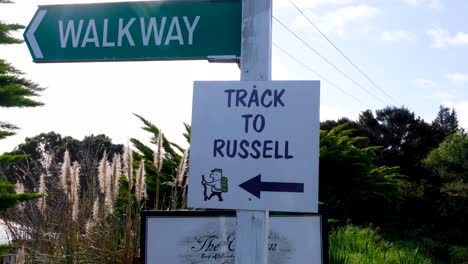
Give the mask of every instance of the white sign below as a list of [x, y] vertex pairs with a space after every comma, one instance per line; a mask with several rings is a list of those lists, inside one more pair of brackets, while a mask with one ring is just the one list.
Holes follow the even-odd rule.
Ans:
[[[144, 216], [143, 224], [142, 257], [143, 263], [150, 264], [164, 263], [181, 264], [203, 263], [208, 264], [233, 264], [236, 252], [236, 219], [234, 215], [228, 216], [203, 215], [197, 216], [195, 211], [193, 216]], [[323, 235], [322, 222], [320, 215], [305, 215], [301, 216], [271, 216], [268, 238], [268, 264], [323, 263], [324, 244], [326, 239]]]
[[188, 206], [195, 208], [211, 208], [300, 212], [318, 212], [318, 188], [319, 122], [320, 81], [221, 81], [219, 82], [195, 82], [194, 87], [193, 100], [189, 176]]

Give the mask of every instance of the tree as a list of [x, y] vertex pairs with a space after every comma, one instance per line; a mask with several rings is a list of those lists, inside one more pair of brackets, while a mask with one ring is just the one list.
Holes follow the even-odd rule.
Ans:
[[432, 222], [437, 230], [437, 233], [443, 234], [451, 240], [455, 240], [455, 242], [462, 242], [467, 240], [464, 234], [468, 234], [468, 134], [461, 131], [447, 137], [439, 146], [438, 148], [431, 151], [423, 162], [425, 166], [432, 170], [440, 179], [441, 184], [438, 185], [439, 199], [435, 201], [441, 206], [434, 206], [433, 211], [433, 218]]
[[353, 221], [360, 223], [372, 221], [380, 223], [384, 223], [385, 218], [392, 215], [392, 210], [395, 210], [399, 197], [399, 177], [398, 168], [394, 167], [378, 167], [373, 164], [372, 157], [380, 147], [371, 147], [361, 148], [354, 146], [360, 141], [366, 139], [362, 137], [353, 136], [353, 129], [347, 129], [346, 124], [343, 124], [334, 128], [329, 131], [322, 130], [320, 136], [320, 192], [319, 196], [320, 200], [329, 211], [330, 217], [341, 220], [345, 220], [350, 217]]
[[421, 160], [434, 148], [440, 143], [437, 139], [431, 126], [408, 109], [404, 107], [388, 107], [376, 111], [375, 115], [369, 110], [362, 112], [358, 119], [359, 128], [356, 133], [360, 136], [368, 138], [368, 146], [382, 146], [375, 161], [382, 166], [399, 166], [402, 174], [407, 176], [410, 181], [418, 182], [428, 176], [428, 173], [421, 164]]
[[[22, 77], [23, 73], [4, 60], [0, 59], [0, 107], [35, 107], [43, 104], [30, 98], [40, 95], [38, 93], [43, 90], [39, 85], [29, 80]], [[35, 195], [23, 194], [16, 195], [11, 193], [15, 186], [2, 179], [0, 183], [0, 209], [3, 211], [8, 208], [16, 206], [17, 203], [35, 198]], [[5, 23], [0, 21], [0, 45], [22, 43], [22, 40], [12, 37], [11, 33], [24, 28], [22, 25]], [[0, 121], [0, 140], [8, 136], [14, 135], [14, 130], [19, 129], [14, 125], [4, 121]], [[8, 162], [13, 162], [26, 157], [23, 155], [0, 155], [0, 164]], [[0, 0], [0, 4], [12, 3], [11, 1], [5, 0]]]
[[[23, 73], [4, 60], [0, 59], [0, 107], [34, 107], [43, 105], [43, 103], [31, 99], [31, 97], [39, 96], [39, 92], [43, 90], [39, 85], [29, 80], [22, 77]], [[22, 40], [12, 37], [11, 33], [24, 28], [22, 25], [5, 23], [0, 21], [0, 45], [13, 44], [17, 44], [22, 43]], [[18, 128], [14, 125], [4, 121], [0, 121], [0, 139], [13, 135], [13, 131]], [[12, 3], [9, 1], [1, 0], [0, 3]]]
[[453, 108], [451, 109], [442, 105], [440, 105], [439, 111], [436, 117], [432, 123], [432, 127], [436, 132], [438, 136], [438, 140], [442, 141], [447, 137], [459, 131], [459, 125], [456, 111]]
[[36, 136], [26, 138], [24, 142], [17, 146], [14, 151], [7, 153], [11, 156], [16, 156], [20, 155], [28, 157], [17, 161], [15, 164], [0, 164], [0, 173], [6, 175], [7, 179], [11, 181], [19, 179], [24, 183], [26, 189], [30, 189], [36, 188], [41, 174], [50, 175], [60, 175], [60, 163], [62, 162], [65, 151], [69, 150], [71, 159], [79, 162], [81, 166], [81, 175], [87, 175], [88, 177], [81, 176], [82, 188], [82, 192], [91, 191], [90, 187], [95, 185], [98, 164], [95, 160], [100, 160], [106, 150], [108, 160], [112, 159], [115, 154], [121, 154], [123, 151], [123, 145], [113, 144], [110, 138], [104, 134], [87, 136], [83, 139], [79, 140], [68, 136], [63, 138], [60, 134], [53, 132], [43, 133]]
[[347, 127], [355, 129], [357, 125], [356, 124], [356, 123], [348, 118], [344, 117], [343, 118], [339, 118], [337, 121], [333, 120], [327, 120], [320, 123], [320, 129], [328, 131], [340, 125], [345, 124], [347, 125]]
[[27, 201], [41, 197], [41, 195], [30, 193], [13, 193], [17, 186], [8, 182], [4, 179], [0, 179], [0, 211], [4, 213], [7, 209], [12, 208], [18, 205], [19, 203]]
[[[0, 59], [0, 107], [35, 107], [43, 104], [30, 98], [39, 95], [39, 92], [43, 90], [39, 85], [29, 80], [22, 77], [23, 73], [4, 60]], [[20, 202], [36, 198], [37, 196], [30, 194], [13, 194], [11, 193], [15, 186], [2, 179], [0, 182], [0, 208], [2, 211], [15, 206]], [[22, 40], [12, 37], [11, 33], [24, 28], [22, 25], [5, 23], [0, 21], [0, 45], [22, 43]], [[0, 140], [8, 136], [14, 135], [14, 130], [18, 128], [10, 123], [4, 121], [0, 121]], [[23, 155], [0, 155], [0, 164], [8, 162], [13, 162], [25, 157]], [[0, 4], [12, 3], [11, 1], [5, 0], [0, 0]]]
[[468, 134], [463, 132], [459, 132], [449, 136], [449, 137], [440, 144], [438, 148], [431, 151], [423, 162], [424, 164], [435, 172], [443, 179], [443, 182], [447, 183], [455, 181], [459, 181], [462, 183], [468, 183]]
[[[4, 60], [0, 58], [0, 107], [35, 107], [43, 104], [30, 98], [39, 95], [39, 92], [43, 90], [39, 85], [29, 80], [22, 77], [23, 73]], [[15, 185], [11, 184], [4, 179], [0, 179], [0, 210], [4, 212], [3, 217], [6, 221], [6, 210], [13, 207], [22, 202], [34, 199], [42, 195], [27, 193], [21, 193], [17, 194], [13, 193]], [[23, 42], [20, 40], [11, 36], [11, 32], [17, 31], [25, 27], [18, 24], [9, 24], [0, 21], [0, 45], [11, 44], [17, 44]], [[15, 134], [14, 132], [18, 127], [6, 121], [0, 121], [0, 140]], [[0, 164], [4, 164], [14, 162], [19, 160], [25, 158], [25, 155], [0, 155]], [[11, 3], [9, 0], [0, 0], [0, 4]], [[4, 250], [8, 248], [3, 246], [0, 251]], [[0, 175], [1, 178], [6, 176]]]

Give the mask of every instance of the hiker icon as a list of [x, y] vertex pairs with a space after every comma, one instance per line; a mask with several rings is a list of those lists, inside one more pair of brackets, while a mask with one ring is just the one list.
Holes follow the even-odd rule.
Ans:
[[[202, 180], [201, 184], [203, 185], [204, 189], [204, 201], [211, 200], [214, 196], [218, 196], [218, 201], [223, 201], [222, 194], [228, 192], [228, 178], [223, 176], [223, 174], [222, 169], [218, 169], [216, 168], [212, 170], [211, 171], [208, 181], [205, 177], [205, 175], [202, 175]], [[208, 194], [208, 186], [210, 186], [210, 193], [208, 197]]]

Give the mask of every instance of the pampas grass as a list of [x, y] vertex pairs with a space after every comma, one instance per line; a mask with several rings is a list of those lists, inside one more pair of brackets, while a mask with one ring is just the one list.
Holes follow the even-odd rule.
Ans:
[[142, 160], [141, 159], [139, 168], [137, 172], [136, 187], [135, 192], [137, 200], [140, 202], [145, 199], [147, 198], [146, 184], [146, 180], [145, 167], [144, 160]]
[[79, 175], [80, 168], [78, 163], [79, 162], [75, 161], [72, 167], [72, 171], [70, 181], [70, 195], [72, 206], [72, 219], [75, 221], [79, 220], [78, 219], [79, 207], [79, 190], [80, 186]]
[[41, 174], [39, 180], [38, 194], [44, 195], [42, 197], [38, 199], [37, 204], [39, 210], [44, 216], [44, 214], [46, 207], [46, 200], [45, 195], [46, 191], [45, 180], [45, 175], [43, 174]]

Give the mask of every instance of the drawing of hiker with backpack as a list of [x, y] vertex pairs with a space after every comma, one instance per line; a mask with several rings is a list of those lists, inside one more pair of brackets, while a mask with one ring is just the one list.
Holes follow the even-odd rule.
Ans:
[[[206, 180], [204, 175], [202, 175], [202, 180], [201, 184], [203, 185], [204, 189], [204, 201], [211, 200], [212, 197], [216, 196], [218, 197], [218, 201], [223, 201], [222, 194], [223, 193], [227, 193], [228, 191], [228, 178], [223, 176], [222, 171], [222, 169], [218, 169], [216, 168], [212, 170], [209, 176], [210, 179]], [[208, 186], [211, 186], [210, 190], [211, 192], [209, 196], [208, 195]]]

